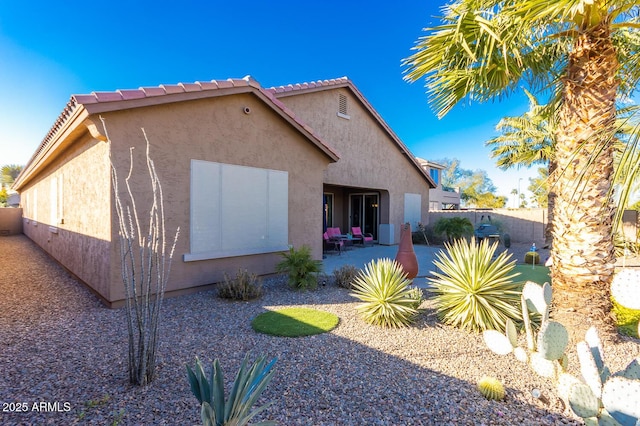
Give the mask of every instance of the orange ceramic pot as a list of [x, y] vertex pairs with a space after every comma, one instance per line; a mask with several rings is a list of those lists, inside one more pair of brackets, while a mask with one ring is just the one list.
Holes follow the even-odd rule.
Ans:
[[395, 259], [402, 267], [410, 280], [416, 277], [418, 272], [418, 261], [414, 249], [412, 239], [412, 235], [410, 223], [407, 223], [402, 226], [401, 231], [400, 241], [397, 254]]

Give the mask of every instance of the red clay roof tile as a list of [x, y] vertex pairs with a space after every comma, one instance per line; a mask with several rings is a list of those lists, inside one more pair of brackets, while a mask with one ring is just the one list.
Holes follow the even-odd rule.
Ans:
[[144, 87], [140, 89], [144, 92], [147, 97], [159, 96], [164, 95], [166, 94], [165, 90], [161, 87]]
[[94, 95], [98, 101], [99, 102], [103, 102], [118, 101], [122, 100], [122, 97], [120, 93], [116, 92], [93, 92]]
[[209, 82], [195, 82], [201, 86], [202, 90], [213, 90], [218, 89], [218, 86], [217, 81], [213, 80]]
[[161, 87], [165, 90], [166, 94], [170, 94], [183, 93], [185, 92], [184, 88], [179, 85], [160, 85], [160, 87]]
[[217, 81], [219, 89], [230, 88], [234, 87], [234, 84], [232, 80], [230, 79], [228, 80], [221, 80]]
[[77, 103], [80, 104], [91, 104], [100, 102], [97, 99], [94, 94], [89, 94], [87, 95], [73, 95], [71, 98], [71, 102]]
[[203, 89], [202, 88], [199, 84], [195, 83], [179, 83], [178, 85], [183, 87], [184, 91], [187, 92], [201, 91]]
[[141, 90], [139, 89], [137, 90], [118, 90], [118, 91], [122, 96], [122, 100], [138, 99], [146, 97], [145, 93]]

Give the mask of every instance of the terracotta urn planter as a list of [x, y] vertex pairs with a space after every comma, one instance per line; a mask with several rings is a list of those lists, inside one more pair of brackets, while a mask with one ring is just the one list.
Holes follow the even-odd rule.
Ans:
[[397, 254], [395, 259], [402, 267], [410, 280], [416, 277], [418, 272], [418, 261], [413, 247], [411, 227], [410, 223], [405, 223], [401, 228], [401, 232], [400, 241]]

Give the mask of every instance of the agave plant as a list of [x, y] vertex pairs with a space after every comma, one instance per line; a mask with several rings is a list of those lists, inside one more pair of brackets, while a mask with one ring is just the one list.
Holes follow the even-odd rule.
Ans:
[[[205, 374], [200, 360], [196, 357], [196, 363], [194, 371], [187, 365], [187, 372], [192, 392], [201, 404], [201, 417], [204, 426], [246, 426], [252, 418], [267, 408], [270, 404], [266, 404], [253, 410], [251, 409], [258, 399], [270, 381], [274, 373], [273, 367], [276, 361], [275, 357], [267, 364], [264, 356], [258, 357], [256, 361], [248, 368], [249, 353], [244, 359], [234, 381], [231, 392], [227, 401], [224, 392], [224, 379], [218, 358], [214, 360], [209, 380]], [[263, 425], [275, 425], [275, 422], [266, 421], [256, 424]]]
[[388, 327], [401, 327], [410, 324], [418, 312], [415, 306], [417, 297], [410, 286], [411, 282], [407, 277], [402, 268], [396, 261], [385, 258], [372, 261], [365, 266], [365, 270], [360, 272], [353, 284], [353, 295], [363, 302], [356, 308], [363, 319], [370, 324]]
[[460, 239], [451, 244], [445, 244], [446, 252], [437, 253], [434, 265], [442, 272], [431, 272], [435, 278], [430, 280], [438, 315], [446, 324], [474, 331], [483, 331], [489, 329], [505, 331], [506, 320], [510, 318], [516, 322], [521, 322], [520, 301], [521, 292], [518, 285], [511, 280], [519, 273], [511, 274], [516, 260], [509, 262], [511, 255], [504, 252], [493, 259], [498, 243], [489, 244], [488, 240], [484, 240], [478, 245], [473, 237], [470, 243]]

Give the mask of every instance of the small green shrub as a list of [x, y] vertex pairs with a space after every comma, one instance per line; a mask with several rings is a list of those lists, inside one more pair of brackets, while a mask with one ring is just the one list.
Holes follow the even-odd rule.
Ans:
[[218, 297], [228, 299], [245, 301], [259, 297], [263, 294], [262, 285], [256, 274], [249, 273], [246, 269], [239, 268], [236, 276], [232, 278], [228, 274], [224, 273], [224, 282], [218, 285]]
[[365, 270], [360, 272], [354, 283], [352, 295], [363, 302], [356, 308], [364, 321], [371, 324], [387, 327], [401, 327], [410, 324], [417, 313], [415, 296], [412, 296], [411, 284], [401, 266], [395, 261], [386, 258], [373, 261], [366, 265]]
[[524, 262], [529, 265], [535, 264], [539, 264], [540, 262], [540, 257], [538, 253], [533, 251], [530, 251], [526, 253], [524, 258]]
[[360, 269], [352, 265], [345, 265], [335, 270], [334, 270], [333, 274], [335, 282], [338, 286], [349, 289], [353, 289], [353, 284], [360, 270]]
[[485, 239], [478, 245], [473, 237], [470, 242], [459, 240], [452, 244], [445, 244], [446, 252], [437, 253], [434, 265], [442, 272], [431, 272], [436, 277], [430, 281], [439, 318], [447, 324], [474, 331], [483, 331], [489, 329], [505, 331], [506, 320], [510, 318], [516, 322], [521, 322], [520, 299], [521, 292], [520, 285], [511, 280], [519, 274], [512, 272], [516, 261], [509, 262], [511, 255], [504, 252], [492, 260], [498, 243], [491, 244]]
[[422, 290], [418, 287], [412, 286], [413, 287], [409, 287], [409, 296], [413, 301], [413, 305], [412, 303], [413, 308], [417, 310], [420, 306], [422, 303], [424, 299], [424, 294]]
[[443, 217], [438, 220], [434, 226], [434, 232], [440, 234], [445, 234], [449, 243], [461, 238], [472, 235], [474, 230], [473, 225], [468, 218], [460, 217], [455, 217], [447, 218]]
[[[248, 366], [249, 353], [244, 359], [239, 370], [236, 375], [229, 398], [225, 398], [223, 373], [218, 359], [214, 360], [209, 378], [205, 374], [200, 360], [196, 357], [196, 364], [193, 370], [186, 364], [188, 378], [192, 392], [201, 405], [201, 418], [204, 426], [246, 425], [254, 417], [268, 407], [269, 403], [254, 410], [250, 410], [271, 380], [274, 373], [275, 358], [267, 364], [264, 356], [260, 356], [252, 365]], [[258, 424], [267, 425], [276, 424], [273, 422], [263, 422]]]
[[640, 329], [640, 310], [636, 310], [627, 308], [620, 304], [612, 297], [612, 304], [613, 306], [612, 311], [616, 319], [616, 324], [620, 333], [636, 338], [640, 337], [638, 333]]
[[298, 251], [291, 247], [289, 251], [281, 254], [284, 259], [276, 265], [277, 272], [286, 272], [288, 275], [288, 280], [289, 286], [295, 289], [316, 289], [318, 282], [318, 274], [321, 270], [321, 261], [312, 259], [311, 254], [310, 247], [304, 245]]
[[502, 236], [502, 238], [504, 245], [506, 248], [510, 248], [511, 246], [511, 238], [509, 234], [508, 233], [504, 233]]

